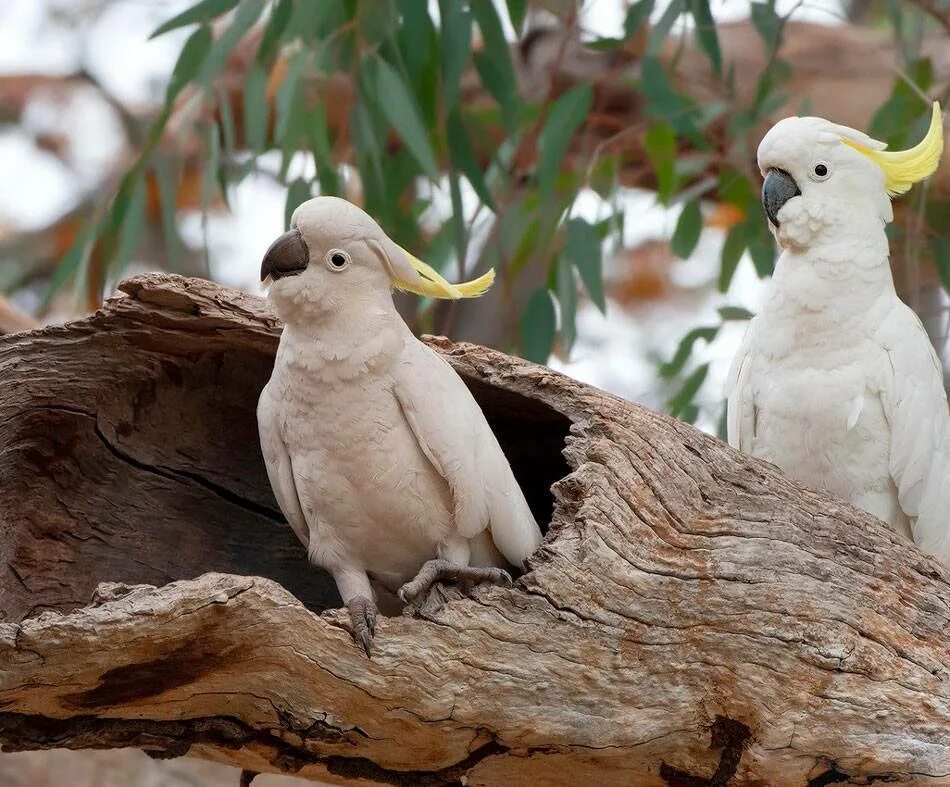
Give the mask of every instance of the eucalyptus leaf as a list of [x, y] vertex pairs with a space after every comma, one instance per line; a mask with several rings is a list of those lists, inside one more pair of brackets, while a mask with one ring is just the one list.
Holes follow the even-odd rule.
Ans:
[[149, 36], [149, 40], [153, 39], [173, 30], [194, 24], [206, 24], [234, 8], [238, 4], [238, 0], [202, 0], [161, 25]]
[[281, 41], [288, 26], [293, 10], [293, 0], [278, 0], [270, 16], [259, 46], [256, 56], [257, 63], [263, 66], [270, 64], [275, 57], [279, 49]]
[[688, 0], [689, 9], [693, 17], [695, 25], [695, 34], [700, 45], [712, 64], [715, 75], [720, 78], [722, 74], [722, 58], [718, 38], [716, 24], [711, 12], [709, 0]]
[[432, 179], [438, 179], [439, 169], [431, 144], [416, 103], [409, 88], [396, 70], [386, 60], [378, 59], [376, 63], [376, 86], [379, 108], [402, 139], [408, 149], [424, 172]]
[[556, 312], [548, 289], [543, 287], [535, 290], [528, 300], [521, 317], [520, 326], [523, 354], [526, 359], [538, 363], [545, 363], [550, 356], [556, 331]]
[[556, 176], [566, 154], [572, 137], [588, 115], [593, 102], [593, 91], [589, 85], [580, 85], [569, 90], [557, 99], [551, 107], [545, 124], [539, 137], [539, 159], [537, 171], [538, 186], [543, 193], [548, 194], [552, 192]]
[[742, 307], [729, 306], [721, 307], [717, 310], [720, 317], [724, 321], [746, 321], [751, 320], [754, 315], [752, 312]]
[[659, 374], [664, 378], [670, 378], [680, 373], [692, 354], [696, 342], [703, 341], [710, 344], [717, 335], [719, 330], [718, 326], [704, 326], [691, 329], [680, 341], [672, 359], [659, 367]]
[[265, 146], [269, 117], [269, 102], [267, 98], [267, 87], [268, 75], [260, 64], [255, 64], [248, 73], [245, 83], [243, 102], [243, 107], [245, 139], [247, 147], [257, 153], [262, 152]]
[[145, 200], [146, 190], [145, 177], [140, 177], [135, 180], [131, 193], [129, 204], [126, 216], [122, 226], [118, 245], [113, 266], [113, 275], [118, 276], [127, 268], [128, 264], [137, 248], [141, 236], [145, 215]]
[[639, 0], [630, 6], [625, 17], [624, 26], [624, 36], [629, 39], [638, 33], [643, 25], [648, 21], [654, 6], [654, 0]]
[[[709, 368], [709, 363], [704, 363], [688, 376], [677, 393], [668, 401], [668, 409], [671, 416], [678, 417], [685, 415], [693, 400], [706, 378]], [[692, 410], [688, 413], [693, 421], [698, 411]]]
[[255, 25], [263, 10], [263, 3], [259, 0], [241, 0], [234, 13], [231, 22], [214, 42], [208, 55], [203, 64], [200, 79], [204, 82], [208, 83], [221, 72], [225, 65], [228, 57], [245, 34]]
[[471, 53], [472, 17], [462, 4], [454, 0], [440, 0], [439, 4], [441, 19], [440, 50], [442, 74], [442, 97], [446, 109], [452, 111], [457, 105], [461, 77]]
[[576, 338], [577, 287], [572, 264], [562, 255], [557, 261], [557, 290], [560, 309], [560, 332], [561, 346], [565, 355], [569, 354]]
[[645, 148], [657, 179], [660, 202], [668, 203], [676, 184], [675, 168], [677, 149], [676, 136], [671, 126], [664, 122], [654, 123], [648, 130], [645, 139]]
[[576, 268], [592, 301], [602, 313], [606, 312], [606, 303], [604, 291], [602, 251], [601, 240], [595, 227], [582, 218], [571, 218], [567, 225], [565, 242], [564, 259]]
[[776, 11], [774, 0], [768, 0], [764, 2], [751, 2], [750, 7], [750, 17], [754, 26], [764, 40], [767, 51], [774, 51], [779, 46], [782, 27], [782, 21]]
[[203, 24], [187, 40], [180, 53], [172, 72], [166, 91], [165, 102], [169, 107], [188, 83], [194, 80], [201, 68], [210, 50], [213, 40], [211, 28]]
[[701, 235], [703, 223], [700, 207], [698, 199], [686, 203], [678, 219], [676, 227], [670, 242], [670, 246], [673, 253], [684, 259], [688, 258], [694, 251]]
[[746, 248], [746, 228], [744, 224], [737, 224], [732, 226], [726, 236], [721, 255], [721, 265], [718, 286], [719, 292], [726, 292], [728, 289], [743, 253]]
[[289, 229], [292, 215], [298, 206], [310, 198], [312, 194], [311, 185], [308, 181], [302, 178], [297, 178], [288, 187], [285, 203], [284, 216], [284, 223], [285, 229]]
[[450, 158], [453, 165], [464, 174], [481, 200], [492, 210], [496, 210], [494, 202], [485, 180], [484, 174], [479, 164], [463, 121], [457, 109], [449, 113], [446, 122], [446, 137]]
[[479, 27], [484, 44], [484, 51], [476, 53], [474, 57], [476, 68], [484, 85], [501, 107], [504, 121], [507, 128], [512, 131], [517, 125], [518, 107], [516, 103], [517, 91], [517, 84], [509, 46], [494, 4], [491, 0], [471, 0], [470, 9]]

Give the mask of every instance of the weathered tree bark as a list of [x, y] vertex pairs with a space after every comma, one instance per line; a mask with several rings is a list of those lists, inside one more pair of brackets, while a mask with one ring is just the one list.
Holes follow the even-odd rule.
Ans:
[[162, 757], [191, 753], [261, 771], [287, 770], [338, 784], [475, 785], [710, 785], [949, 784], [950, 775], [950, 573], [878, 522], [824, 495], [801, 489], [772, 468], [682, 424], [538, 367], [479, 347], [432, 341], [468, 383], [496, 431], [537, 514], [549, 525], [546, 541], [514, 588], [441, 593], [419, 615], [382, 620], [372, 661], [353, 645], [328, 578], [311, 568], [276, 511], [258, 451], [253, 407], [272, 360], [280, 326], [262, 301], [203, 282], [156, 274], [124, 283], [121, 297], [86, 321], [0, 339], [0, 467], [4, 492], [0, 504], [0, 741], [8, 750], [136, 746]]

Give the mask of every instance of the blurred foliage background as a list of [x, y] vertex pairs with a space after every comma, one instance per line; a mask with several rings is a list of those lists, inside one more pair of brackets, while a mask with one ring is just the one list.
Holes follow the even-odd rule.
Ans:
[[[760, 206], [755, 150], [762, 132], [787, 114], [817, 114], [863, 129], [899, 148], [915, 143], [924, 133], [931, 97], [947, 102], [950, 79], [950, 7], [939, 0], [827, 3], [824, 21], [800, 21], [809, 3], [748, 2], [739, 20], [719, 23], [717, 3], [704, 0], [609, 2], [605, 0], [194, 0], [173, 5], [151, 38], [173, 40], [179, 53], [162, 92], [149, 106], [129, 106], [82, 65], [65, 78], [99, 89], [119, 116], [124, 143], [114, 165], [47, 228], [0, 237], [0, 285], [10, 292], [33, 287], [32, 311], [67, 317], [96, 307], [131, 270], [164, 269], [214, 277], [221, 268], [207, 241], [209, 218], [226, 211], [242, 181], [265, 174], [285, 189], [285, 223], [295, 206], [314, 194], [336, 194], [360, 203], [396, 240], [451, 278], [463, 280], [494, 266], [500, 276], [491, 294], [476, 302], [443, 304], [400, 297], [400, 307], [414, 329], [485, 343], [569, 370], [592, 310], [647, 316], [638, 303], [682, 299], [683, 286], [670, 278], [677, 260], [712, 259], [711, 289], [722, 294], [691, 314], [689, 300], [657, 329], [671, 334], [650, 354], [652, 381], [641, 400], [714, 430], [722, 412], [717, 380], [710, 379], [709, 347], [750, 317], [754, 304], [733, 281], [744, 265], [760, 279], [771, 273], [776, 252]], [[901, 202], [891, 231], [895, 274], [901, 293], [921, 314], [939, 350], [945, 349], [950, 268], [950, 177], [945, 163], [936, 177]], [[32, 96], [52, 79], [0, 78], [1, 123], [21, 123]], [[61, 14], [95, 15], [108, 5], [104, 0], [51, 4]], [[658, 205], [667, 229], [646, 243], [637, 228], [655, 220]], [[187, 242], [184, 214], [198, 215], [198, 241]], [[626, 362], [601, 342], [601, 366]], [[55, 132], [35, 140], [59, 154]]]

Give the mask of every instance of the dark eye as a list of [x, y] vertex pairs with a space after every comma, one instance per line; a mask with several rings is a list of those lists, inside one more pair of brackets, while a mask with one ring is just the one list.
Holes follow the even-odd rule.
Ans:
[[341, 271], [348, 267], [350, 261], [350, 257], [348, 253], [339, 249], [331, 249], [324, 257], [325, 265], [331, 270], [337, 272]]
[[828, 177], [829, 173], [829, 169], [826, 163], [820, 162], [815, 165], [813, 170], [814, 178], [818, 180], [822, 180]]

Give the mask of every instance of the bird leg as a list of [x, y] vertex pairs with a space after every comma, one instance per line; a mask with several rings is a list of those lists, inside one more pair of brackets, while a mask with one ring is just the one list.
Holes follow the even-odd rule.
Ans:
[[371, 658], [371, 646], [375, 632], [377, 616], [377, 607], [373, 600], [365, 596], [360, 595], [349, 599], [346, 603], [346, 607], [349, 613], [354, 640], [361, 645], [367, 656]]
[[411, 602], [430, 589], [433, 584], [440, 581], [468, 581], [476, 583], [488, 582], [497, 585], [512, 586], [512, 577], [507, 571], [493, 566], [481, 567], [461, 565], [441, 558], [427, 561], [422, 567], [414, 579], [404, 584], [398, 591], [399, 598], [406, 603]]

